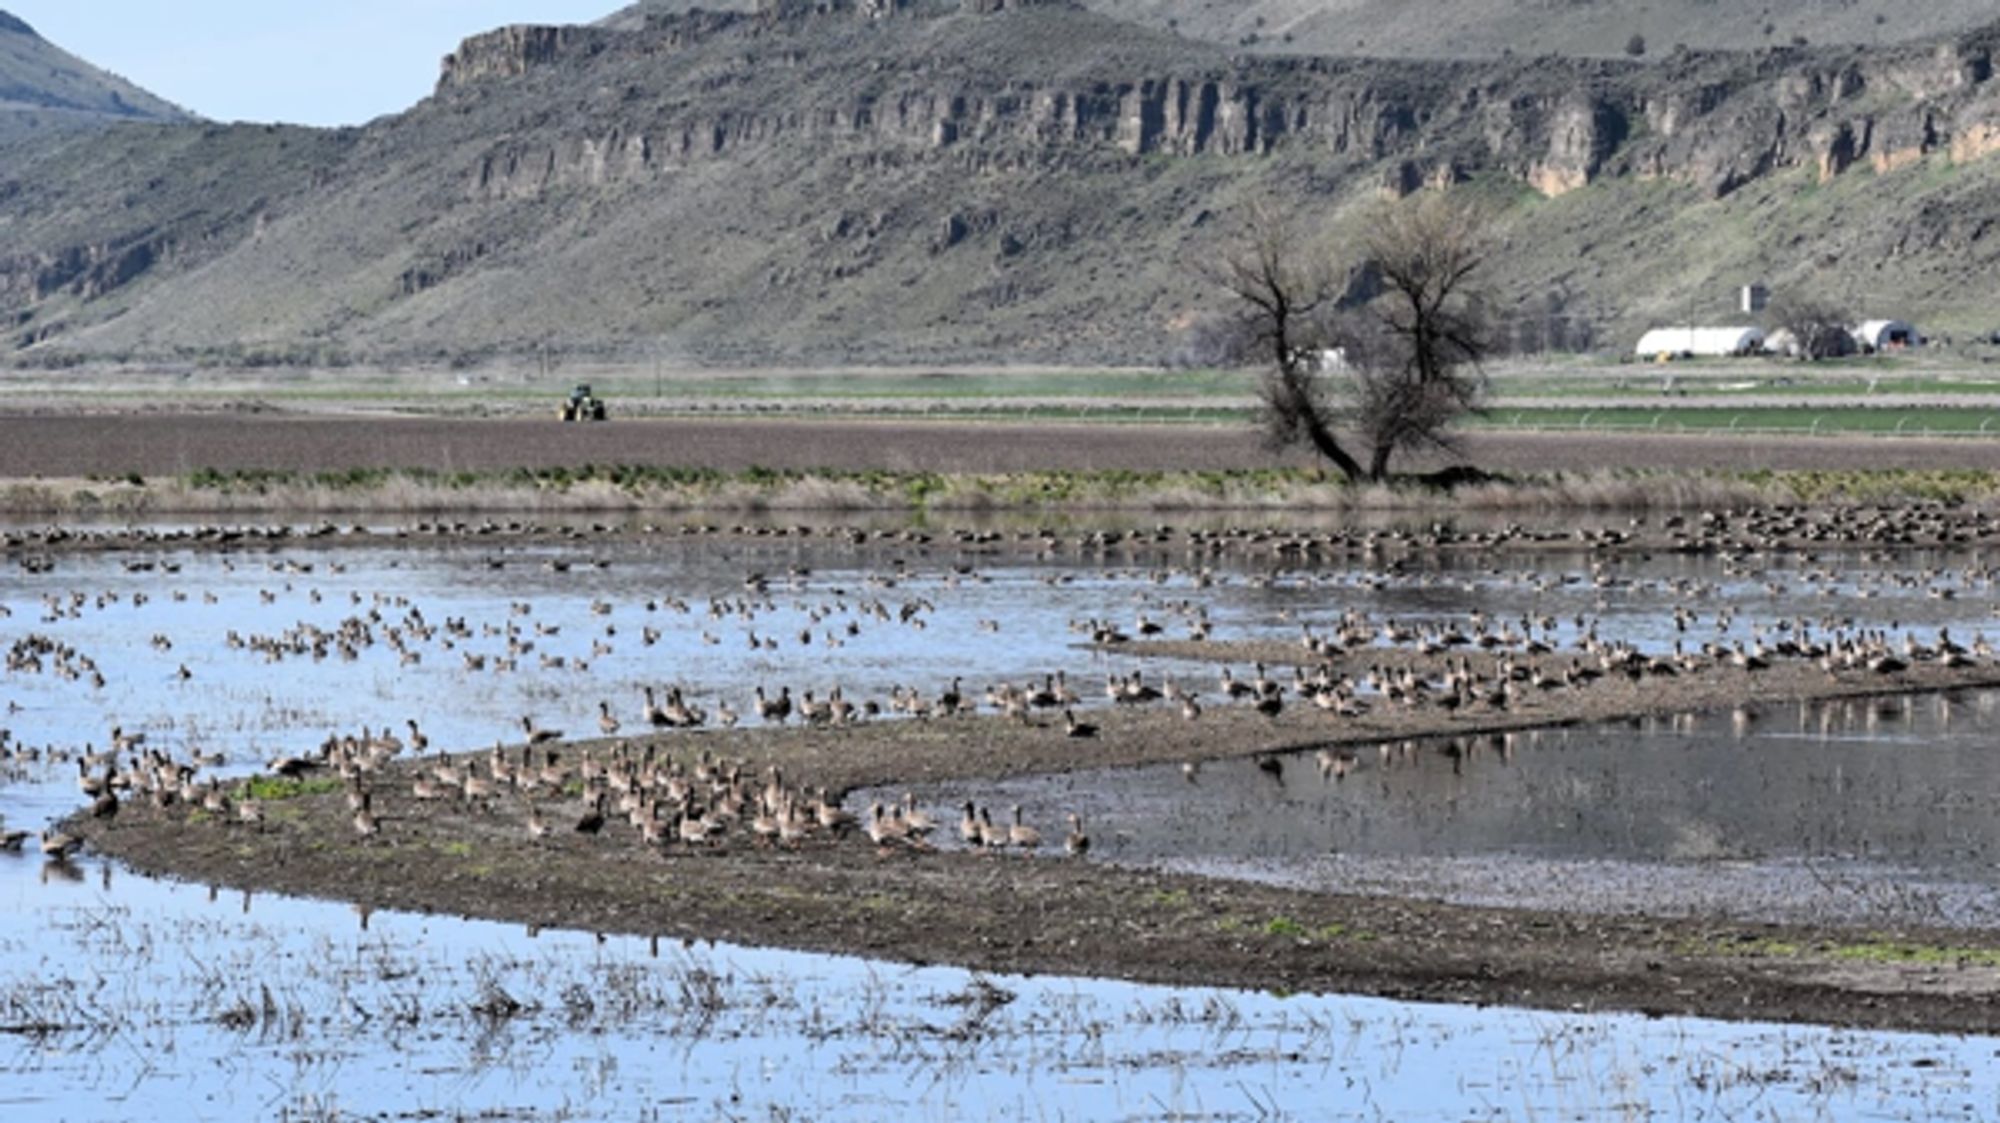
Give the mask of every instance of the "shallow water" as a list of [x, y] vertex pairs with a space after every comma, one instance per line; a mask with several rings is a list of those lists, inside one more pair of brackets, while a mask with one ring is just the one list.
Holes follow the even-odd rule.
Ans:
[[2000, 776], [1992, 767], [1992, 747], [2000, 738], [2000, 691], [1967, 691], [1936, 695], [1817, 703], [1499, 735], [1413, 740], [1354, 752], [1350, 763], [1309, 751], [1269, 761], [1205, 763], [1191, 780], [1176, 766], [1082, 772], [1001, 782], [986, 791], [993, 804], [1076, 811], [1090, 826], [1093, 857], [1122, 863], [1253, 879], [1322, 890], [1393, 892], [1478, 904], [1629, 912], [1722, 914], [1761, 920], [1990, 926], [2000, 922]]
[[347, 907], [140, 882], [82, 861], [78, 880], [0, 879], [0, 1075], [0, 1108], [10, 1120], [329, 1118], [692, 1119], [926, 1119], [1567, 1118], [1981, 1119], [2000, 1098], [2000, 1041], [1609, 1015], [1562, 1014], [1002, 976], [723, 946], [686, 947], [407, 915], [360, 916]]
[[[340, 906], [221, 894], [140, 879], [101, 866], [0, 855], [0, 1109], [10, 1119], [412, 1116], [428, 1110], [539, 1118], [860, 1118], [909, 1107], [917, 1117], [1380, 1117], [1727, 1115], [1770, 1108], [1783, 1118], [1974, 1116], [1994, 1103], [1994, 1042], [1457, 1009], [1054, 980], [992, 980], [1013, 998], [966, 1024], [984, 988], [963, 973], [741, 949], [684, 949], [421, 917], [360, 917]], [[1631, 559], [1591, 571], [1583, 554], [1498, 569], [1473, 556], [1317, 570], [1218, 563], [1200, 580], [1177, 553], [1064, 549], [1034, 562], [1003, 562], [954, 543], [878, 541], [847, 551], [791, 537], [717, 543], [676, 538], [523, 547], [384, 545], [57, 558], [47, 572], [10, 568], [0, 589], [0, 638], [11, 647], [33, 635], [75, 651], [0, 676], [0, 700], [17, 754], [0, 777], [0, 816], [30, 830], [78, 806], [71, 755], [123, 728], [177, 754], [219, 752], [236, 773], [338, 734], [417, 721], [435, 745], [462, 748], [520, 739], [520, 718], [594, 734], [599, 699], [635, 725], [641, 685], [681, 684], [699, 704], [747, 706], [757, 683], [884, 699], [892, 686], [1027, 681], [1061, 668], [1092, 699], [1092, 679], [1140, 666], [1137, 658], [1089, 654], [1073, 624], [1158, 618], [1179, 636], [1199, 603], [1222, 640], [1324, 631], [1347, 610], [1415, 622], [1548, 615], [1565, 644], [1585, 627], [1659, 651], [1679, 637], [1671, 609], [1693, 598], [1700, 638], [1739, 639], [1789, 618], [1971, 634], [1984, 621], [1991, 592], [1966, 559], [1921, 557], [1824, 576], [1792, 562], [1733, 572], [1712, 558]], [[1191, 790], [1176, 772], [1073, 777], [990, 793], [1029, 802], [1040, 818], [1081, 809], [1111, 858], [1395, 889], [1533, 882], [1551, 868], [1598, 887], [1747, 868], [1774, 878], [1768, 896], [1797, 905], [1810, 887], [1784, 870], [1809, 861], [1812, 879], [1862, 887], [1930, 878], [1937, 910], [1973, 922], [1989, 914], [1994, 782], [1979, 768], [1995, 705], [1988, 695], [1821, 715], [1764, 712], [1737, 729], [1729, 715], [1654, 728], [1552, 732], [1451, 762], [1433, 749], [1323, 785], [1308, 756], [1290, 761], [1282, 789], [1251, 763], [1210, 765]], [[1257, 845], [1189, 855], [1174, 844], [1230, 804], [1259, 807]], [[368, 639], [272, 657], [256, 646], [346, 623]], [[1214, 667], [1153, 661], [1148, 679], [1212, 683]], [[1112, 822], [1122, 807], [1176, 824], [1164, 840]], [[58, 671], [90, 658], [105, 684]], [[1725, 628], [1709, 606], [1739, 606]]]

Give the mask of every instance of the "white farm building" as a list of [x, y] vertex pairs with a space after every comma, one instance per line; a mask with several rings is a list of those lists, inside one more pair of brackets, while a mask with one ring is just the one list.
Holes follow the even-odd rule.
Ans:
[[1852, 329], [1852, 334], [1859, 346], [1865, 351], [1878, 353], [1922, 346], [1924, 340], [1920, 332], [1911, 323], [1894, 319], [1867, 321]]
[[1761, 350], [1765, 333], [1758, 327], [1704, 327], [1683, 326], [1658, 328], [1647, 331], [1640, 339], [1634, 353], [1643, 358], [1668, 357], [1710, 357], [1747, 355]]

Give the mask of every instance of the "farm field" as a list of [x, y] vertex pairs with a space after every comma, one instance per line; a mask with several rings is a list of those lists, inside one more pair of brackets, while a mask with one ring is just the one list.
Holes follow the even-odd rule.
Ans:
[[[0, 891], [20, 903], [0, 933], [0, 995], [43, 1062], [15, 1061], [30, 1105], [101, 1092], [107, 1044], [145, 1034], [189, 1058], [148, 1075], [263, 1114], [382, 1117], [450, 1071], [480, 1110], [556, 1119], [581, 1095], [634, 1109], [685, 1093], [689, 1116], [810, 1103], [821, 1117], [863, 1117], [916, 1080], [922, 1113], [947, 1119], [1030, 1073], [1011, 1115], [1035, 1115], [1061, 1080], [1089, 1080], [1097, 1115], [1297, 1113], [1320, 1078], [1368, 1080], [1350, 1114], [1456, 1119], [1468, 1102], [1382, 1063], [1380, 1050], [1453, 1039], [1478, 1080], [1541, 1113], [1617, 1118], [1626, 1106], [1593, 1098], [1607, 1064], [1646, 1102], [1933, 1119], [1985, 1101], [1989, 995], [2000, 985], [2000, 795], [1980, 761], [2000, 719], [2000, 662], [1987, 639], [2000, 523], [1983, 500], [1926, 501], [1908, 482], [1977, 478], [1984, 441], [1476, 432], [1469, 458], [1526, 473], [1613, 463], [1657, 494], [1735, 459], [1741, 471], [1891, 479], [1883, 501], [1705, 505], [1697, 488], [1629, 510], [1397, 508], [1085, 510], [996, 489], [996, 506], [740, 511], [480, 508], [508, 489], [467, 491], [461, 511], [368, 507], [360, 521], [252, 504], [218, 525], [168, 511], [76, 521], [21, 515], [0, 536], [9, 728], [0, 817], [30, 853], [0, 860]], [[219, 495], [360, 467], [507, 474], [628, 461], [677, 479], [704, 472], [886, 473], [899, 482], [993, 471], [1044, 481], [1200, 471], [1239, 482], [1310, 471], [1227, 427], [663, 417], [567, 427], [552, 420], [322, 408], [128, 410], [72, 403], [0, 417], [0, 472], [18, 489], [67, 478], [142, 490], [201, 475]], [[214, 969], [125, 971], [126, 991], [83, 1003], [28, 950], [64, 937], [117, 961], [202, 941]], [[774, 1081], [744, 1102], [716, 1072], [747, 1057]], [[1573, 1070], [1526, 1064], [1549, 1040], [1588, 1041]], [[101, 771], [128, 777], [108, 815], [77, 787]], [[671, 1083], [643, 1060], [668, 1043], [691, 1059]], [[43, 829], [80, 839], [80, 853], [35, 861]], [[307, 1033], [328, 1044], [310, 1066], [286, 1060]], [[524, 1084], [519, 1073], [554, 1056], [566, 1075]], [[390, 1020], [407, 1036], [392, 1053], [366, 1027]], [[211, 1060], [260, 1080], [210, 1085]], [[1726, 1075], [1686, 1059], [1730, 1055]]]

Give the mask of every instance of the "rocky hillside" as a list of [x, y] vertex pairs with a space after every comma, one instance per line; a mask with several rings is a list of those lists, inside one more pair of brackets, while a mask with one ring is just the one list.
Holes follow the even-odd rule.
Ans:
[[[1989, 0], [1758, 0], [1755, 4], [1716, 0], [1357, 0], [1079, 0], [1087, 8], [1119, 20], [1247, 51], [1422, 58], [1490, 58], [1554, 54], [1589, 57], [1661, 56], [1678, 50], [1740, 50], [1796, 45], [1888, 45], [1936, 39], [1972, 30], [2000, 16]], [[641, 0], [602, 22], [606, 26], [633, 28], [651, 14], [682, 14], [691, 9], [752, 11], [761, 0]]]
[[768, 0], [761, 11], [629, 11], [596, 27], [506, 28], [470, 39], [446, 61], [435, 97], [361, 131], [132, 125], [95, 137], [25, 146], [0, 168], [0, 300], [16, 363], [130, 357], [457, 359], [545, 349], [733, 361], [1162, 360], [1192, 317], [1220, 305], [1191, 276], [1245, 198], [1276, 195], [1338, 236], [1369, 200], [1451, 182], [1488, 195], [1500, 210], [1502, 311], [1524, 336], [1582, 322], [1609, 344], [1657, 317], [1721, 313], [1735, 284], [1757, 278], [1939, 325], [1983, 326], [2000, 244], [1989, 229], [2000, 195], [2000, 87], [1991, 72], [2000, 26], [1892, 48], [1810, 47], [1658, 58], [1420, 61], [1240, 53], [1051, 0]]

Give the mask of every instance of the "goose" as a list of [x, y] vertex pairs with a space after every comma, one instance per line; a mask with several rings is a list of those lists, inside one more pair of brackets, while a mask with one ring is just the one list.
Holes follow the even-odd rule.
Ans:
[[1181, 716], [1187, 721], [1194, 721], [1200, 718], [1202, 711], [1197, 699], [1197, 695], [1189, 693], [1182, 696], [1180, 707]]
[[755, 709], [761, 721], [783, 724], [789, 717], [792, 711], [792, 702], [788, 686], [782, 687], [777, 698], [773, 699], [767, 697], [763, 688], [760, 684], [755, 691]]
[[46, 856], [57, 861], [65, 861], [84, 846], [84, 839], [64, 832], [45, 829], [40, 833], [40, 850]]
[[869, 818], [865, 829], [868, 837], [877, 847], [879, 851], [885, 852], [893, 846], [909, 846], [915, 844], [906, 826], [899, 818], [886, 813], [883, 803], [878, 800], [871, 805]]
[[1077, 739], [1095, 738], [1098, 734], [1099, 728], [1096, 724], [1079, 721], [1071, 709], [1064, 709], [1065, 731], [1067, 737]]
[[530, 838], [538, 841], [548, 838], [552, 832], [551, 826], [542, 815], [539, 808], [533, 803], [529, 801], [527, 808], [526, 830]]
[[675, 831], [680, 842], [689, 846], [709, 846], [711, 835], [715, 833], [705, 818], [694, 815], [688, 810], [683, 810], [677, 818]]
[[815, 803], [815, 815], [820, 827], [839, 837], [843, 835], [855, 825], [855, 818], [853, 814], [841, 808], [835, 803], [829, 802], [823, 791]]
[[775, 811], [770, 803], [760, 800], [758, 808], [752, 817], [749, 825], [753, 838], [758, 845], [765, 846], [772, 844], [780, 839], [782, 835], [781, 812]]
[[622, 727], [620, 722], [610, 713], [608, 700], [599, 700], [598, 726], [602, 734], [607, 737], [615, 736]]
[[1068, 816], [1070, 828], [1065, 840], [1065, 850], [1071, 857], [1081, 857], [1088, 851], [1090, 844], [1089, 836], [1084, 833], [1079, 814], [1072, 813]]
[[924, 838], [937, 828], [938, 822], [933, 816], [919, 807], [915, 794], [911, 792], [905, 792], [904, 807], [901, 818], [909, 834], [918, 838]]
[[[76, 761], [78, 774], [77, 785], [80, 792], [87, 797], [95, 798], [103, 794], [109, 787], [108, 778], [90, 773], [88, 760], [80, 758]], [[110, 766], [106, 764], [107, 774]]]
[[538, 727], [531, 716], [523, 716], [521, 721], [529, 746], [542, 745], [562, 739], [564, 735], [563, 731]]
[[959, 823], [959, 833], [961, 841], [969, 846], [980, 845], [983, 839], [981, 819], [973, 802], [968, 800], [963, 806], [963, 814]]
[[269, 762], [268, 771], [282, 778], [297, 780], [325, 766], [323, 762], [311, 758], [295, 756], [285, 756]]
[[1225, 666], [1220, 673], [1219, 690], [1226, 699], [1235, 700], [1248, 697], [1255, 693], [1255, 688], [1248, 683], [1234, 678], [1230, 668]]
[[360, 806], [355, 810], [352, 821], [355, 831], [365, 839], [380, 835], [381, 823], [372, 811], [370, 793], [364, 790], [360, 797]]
[[801, 812], [789, 795], [778, 811], [778, 846], [788, 849], [795, 849], [802, 844], [812, 829], [812, 822]]
[[981, 808], [978, 815], [977, 826], [978, 844], [987, 852], [994, 852], [1005, 848], [1010, 842], [1008, 831], [994, 827], [987, 809]]
[[1039, 831], [1023, 822], [1023, 807], [1017, 804], [1012, 807], [1013, 822], [1006, 834], [1007, 844], [1027, 852], [1032, 852], [1041, 845], [1042, 839]]
[[0, 830], [0, 852], [20, 852], [29, 833], [28, 831], [20, 829]]
[[577, 833], [594, 836], [600, 833], [606, 822], [606, 805], [604, 796], [600, 794], [594, 800], [591, 807], [575, 824], [573, 829]]

